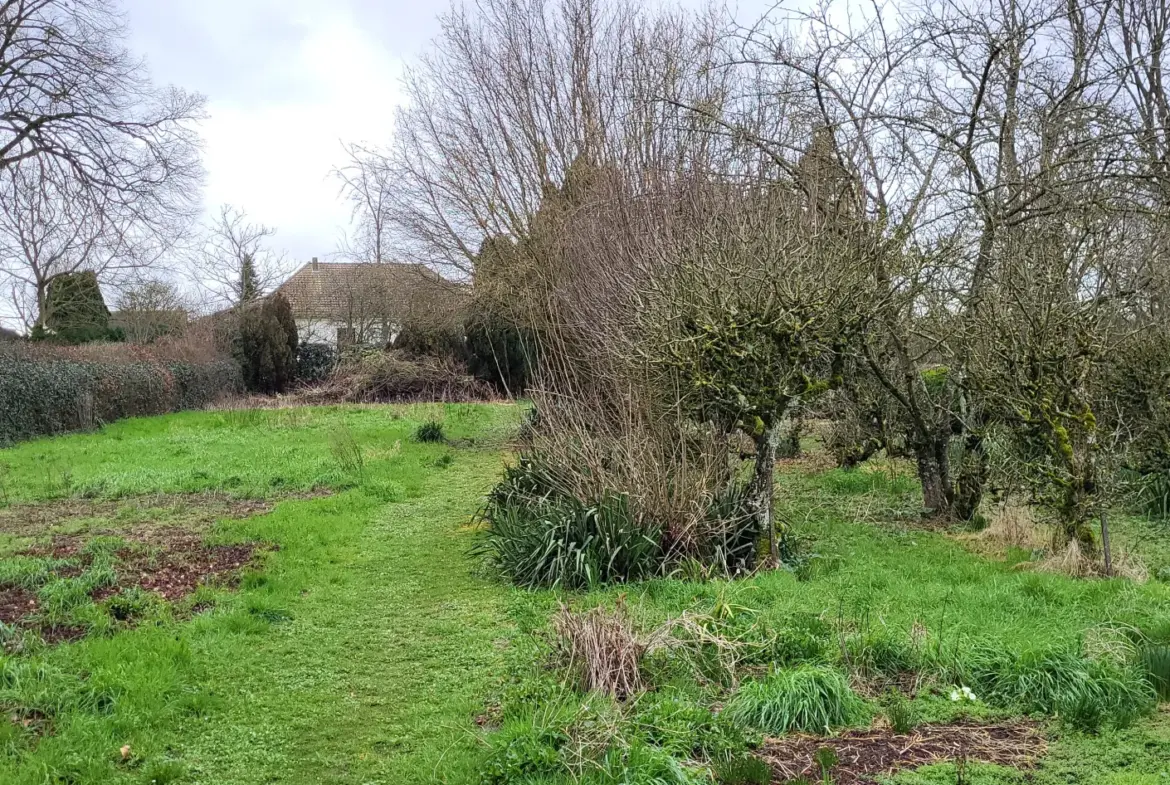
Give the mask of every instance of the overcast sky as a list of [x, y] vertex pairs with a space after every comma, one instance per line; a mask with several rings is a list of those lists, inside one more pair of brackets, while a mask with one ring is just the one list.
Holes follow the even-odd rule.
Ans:
[[[133, 49], [147, 58], [155, 82], [173, 84], [207, 95], [210, 118], [203, 124], [207, 208], [230, 203], [278, 230], [275, 244], [300, 261], [334, 252], [349, 215], [329, 172], [342, 162], [341, 140], [383, 142], [391, 138], [393, 111], [401, 96], [399, 83], [403, 66], [424, 50], [438, 33], [437, 15], [450, 5], [449, 0], [124, 0], [131, 28]], [[738, 0], [744, 19], [773, 4], [775, 0]], [[698, 6], [701, 0], [684, 0], [684, 4]]]
[[228, 202], [245, 210], [254, 219], [278, 228], [276, 243], [298, 260], [332, 253], [349, 215], [328, 172], [341, 162], [340, 141], [385, 141], [390, 135], [403, 63], [415, 56], [437, 33], [436, 15], [442, 6], [415, 0], [124, 0], [131, 26], [133, 50], [147, 57], [155, 82], [174, 84], [207, 95], [210, 118], [203, 124], [206, 204], [211, 209]]

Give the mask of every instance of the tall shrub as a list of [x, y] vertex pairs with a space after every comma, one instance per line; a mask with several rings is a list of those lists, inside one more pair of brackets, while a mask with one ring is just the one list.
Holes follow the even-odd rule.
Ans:
[[123, 340], [121, 331], [110, 329], [110, 313], [102, 295], [96, 274], [90, 270], [57, 276], [50, 282], [41, 306], [40, 322], [32, 332], [33, 340], [50, 340], [57, 343], [70, 344], [79, 344], [103, 340]]
[[258, 305], [244, 305], [239, 316], [239, 332], [233, 346], [233, 352], [242, 369], [245, 385], [250, 391], [268, 394], [284, 392], [295, 378], [297, 358], [298, 333], [288, 300], [282, 294], [276, 294]]

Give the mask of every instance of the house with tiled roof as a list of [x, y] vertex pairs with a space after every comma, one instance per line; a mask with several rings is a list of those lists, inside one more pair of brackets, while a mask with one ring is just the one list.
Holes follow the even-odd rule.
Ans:
[[298, 270], [275, 291], [288, 298], [303, 343], [327, 343], [342, 346], [356, 343], [380, 345], [390, 344], [403, 325], [422, 318], [440, 318], [455, 311], [465, 287], [444, 278], [423, 265], [395, 263], [356, 263], [322, 262], [314, 258]]

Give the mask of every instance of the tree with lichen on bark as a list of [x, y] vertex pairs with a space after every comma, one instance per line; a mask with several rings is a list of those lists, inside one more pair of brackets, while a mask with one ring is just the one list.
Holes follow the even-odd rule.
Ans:
[[830, 234], [809, 216], [803, 195], [796, 188], [773, 185], [761, 191], [735, 194], [719, 208], [707, 203], [703, 207], [715, 215], [694, 233], [674, 263], [666, 299], [673, 311], [662, 345], [662, 362], [680, 379], [680, 403], [698, 420], [712, 424], [726, 433], [742, 432], [755, 444], [754, 466], [746, 499], [762, 534], [768, 538], [772, 564], [781, 561], [783, 544], [777, 530], [774, 507], [774, 471], [783, 420], [798, 405], [839, 384], [845, 356], [865, 322], [860, 295], [865, 271], [856, 263], [848, 236]]

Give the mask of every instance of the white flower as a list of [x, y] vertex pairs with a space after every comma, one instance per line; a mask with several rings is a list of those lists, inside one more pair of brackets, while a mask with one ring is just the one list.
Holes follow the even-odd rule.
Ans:
[[961, 698], [960, 692], [957, 690], [952, 690], [950, 697], [951, 701], [958, 702]]
[[964, 685], [962, 688], [963, 693], [968, 700], [973, 701], [977, 700], [976, 696], [970, 688]]

